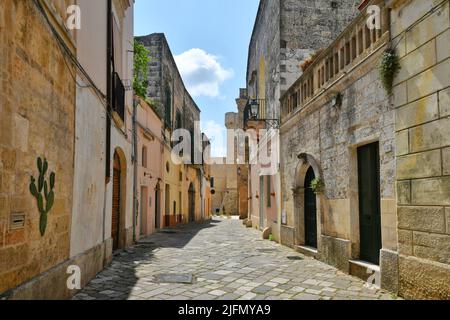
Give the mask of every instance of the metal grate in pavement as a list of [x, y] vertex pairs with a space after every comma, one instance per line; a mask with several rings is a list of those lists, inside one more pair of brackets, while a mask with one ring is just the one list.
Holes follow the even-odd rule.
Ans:
[[177, 284], [193, 284], [194, 280], [194, 276], [191, 274], [160, 274], [154, 276], [154, 280], [156, 283]]

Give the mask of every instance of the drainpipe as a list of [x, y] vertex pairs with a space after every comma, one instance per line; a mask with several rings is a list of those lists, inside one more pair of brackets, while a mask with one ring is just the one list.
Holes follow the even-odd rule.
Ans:
[[111, 158], [111, 120], [110, 116], [111, 112], [112, 94], [112, 67], [111, 65], [112, 47], [112, 0], [108, 0], [107, 5], [107, 35], [106, 33], [107, 40], [106, 75], [107, 85], [106, 100], [107, 104], [106, 123], [106, 130], [105, 171], [105, 189], [103, 213], [103, 243], [106, 239], [106, 223], [107, 185], [109, 184], [111, 176], [111, 168], [110, 164]]
[[134, 164], [133, 190], [133, 242], [136, 243], [136, 225], [138, 213], [137, 185], [138, 175], [138, 163], [137, 158], [138, 158], [137, 129], [137, 107], [138, 103], [137, 99], [133, 98], [133, 112], [132, 119], [133, 141], [133, 152], [134, 154], [132, 160]]

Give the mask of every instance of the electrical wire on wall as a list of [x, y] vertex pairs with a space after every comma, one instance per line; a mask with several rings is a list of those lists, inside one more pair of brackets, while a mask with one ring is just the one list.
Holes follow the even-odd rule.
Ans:
[[[46, 11], [39, 0], [33, 0], [38, 10], [41, 14], [47, 23], [55, 39], [63, 54], [64, 61], [68, 69], [71, 76], [76, 84], [80, 88], [88, 88], [92, 89], [98, 98], [105, 110], [106, 116], [113, 120], [113, 115], [108, 110], [108, 104], [106, 96], [90, 77], [88, 73], [80, 63], [77, 58], [67, 46], [65, 42], [60, 35], [53, 25], [48, 16]], [[88, 86], [83, 85], [79, 84], [77, 80], [76, 75], [73, 74], [72, 69], [69, 65], [69, 61], [74, 65], [81, 75], [84, 81], [88, 83]], [[120, 128], [116, 125], [115, 121], [112, 121], [112, 123], [116, 129], [123, 133], [126, 137], [126, 133]]]

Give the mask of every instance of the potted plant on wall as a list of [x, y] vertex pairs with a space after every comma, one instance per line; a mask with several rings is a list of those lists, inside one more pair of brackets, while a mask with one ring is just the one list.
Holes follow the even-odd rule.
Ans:
[[401, 68], [399, 58], [395, 50], [390, 48], [385, 51], [382, 56], [379, 65], [379, 72], [381, 81], [388, 95], [391, 95], [393, 91], [393, 86], [394, 80]]

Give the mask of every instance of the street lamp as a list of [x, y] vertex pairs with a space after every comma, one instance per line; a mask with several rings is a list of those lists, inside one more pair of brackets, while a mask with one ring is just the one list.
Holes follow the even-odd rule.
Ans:
[[257, 119], [258, 117], [259, 105], [256, 99], [253, 99], [250, 104], [250, 107], [251, 115], [253, 119]]

